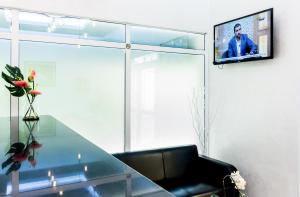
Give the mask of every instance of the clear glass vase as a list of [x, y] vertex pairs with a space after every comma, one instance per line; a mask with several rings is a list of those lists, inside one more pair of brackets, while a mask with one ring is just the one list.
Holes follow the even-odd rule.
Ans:
[[35, 111], [33, 105], [33, 103], [35, 99], [34, 98], [36, 97], [33, 97], [30, 101], [29, 97], [27, 97], [29, 102], [29, 107], [25, 114], [23, 118], [24, 121], [34, 121], [39, 120], [39, 116], [38, 115]]

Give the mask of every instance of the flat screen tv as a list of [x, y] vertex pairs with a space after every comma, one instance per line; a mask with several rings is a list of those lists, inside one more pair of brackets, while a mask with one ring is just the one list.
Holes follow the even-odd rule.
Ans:
[[240, 62], [257, 60], [268, 59], [273, 58], [273, 8], [266, 10], [242, 17], [226, 22], [220, 24], [214, 25], [214, 64], [223, 64]]

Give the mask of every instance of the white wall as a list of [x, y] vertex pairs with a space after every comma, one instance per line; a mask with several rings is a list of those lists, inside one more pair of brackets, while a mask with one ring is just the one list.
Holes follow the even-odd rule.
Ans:
[[[298, 197], [298, 161], [299, 157], [298, 144], [299, 97], [300, 69], [295, 60], [299, 50], [298, 21], [300, 10], [295, 0], [258, 0], [246, 1], [228, 0], [224, 1], [216, 0], [154, 0], [150, 1], [136, 0], [123, 1], [119, 0], [18, 0], [1, 0], [0, 6], [22, 8], [22, 9], [42, 11], [103, 19], [103, 20], [122, 21], [153, 26], [157, 26], [205, 32], [209, 30], [209, 44], [212, 44], [212, 25], [221, 22], [258, 11], [270, 7], [274, 7], [275, 21], [275, 58], [272, 60], [226, 65], [222, 71], [213, 65], [209, 65], [209, 103], [211, 142], [210, 150], [212, 156], [231, 163], [238, 167], [248, 182], [248, 197]], [[210, 45], [209, 52], [213, 51]]]
[[[209, 106], [211, 155], [217, 158], [233, 164], [237, 167], [248, 182], [248, 196], [253, 197], [298, 197], [299, 156], [298, 145], [300, 91], [299, 90], [300, 79], [299, 58], [299, 22], [297, 21], [300, 16], [299, 7], [294, 0], [268, 0], [264, 1], [258, 0], [247, 1], [229, 0], [224, 1], [212, 0], [210, 21], [212, 25], [269, 8], [274, 7], [274, 38], [275, 58], [271, 60], [225, 65], [223, 71], [211, 64], [209, 70]], [[210, 43], [212, 43], [212, 32], [210, 32]], [[210, 56], [210, 62], [214, 61]]]
[[34, 10], [47, 12], [60, 13], [71, 15], [88, 17], [106, 20], [126, 22], [147, 25], [195, 31], [207, 32], [208, 24], [209, 1], [205, 0], [187, 0], [183, 1], [179, 0], [125, 0], [50, 0], [0, 0], [0, 6], [19, 8], [30, 10]]

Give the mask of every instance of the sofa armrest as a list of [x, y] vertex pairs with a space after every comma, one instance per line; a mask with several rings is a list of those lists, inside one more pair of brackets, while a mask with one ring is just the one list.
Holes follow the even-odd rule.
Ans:
[[[230, 175], [233, 172], [238, 170], [232, 165], [215, 159], [205, 156], [199, 156], [197, 160], [197, 166], [199, 175], [197, 176], [201, 176], [201, 179], [205, 180], [210, 183], [217, 186], [221, 187], [222, 186], [223, 188], [223, 179], [226, 175]], [[226, 178], [225, 181], [225, 187], [232, 187], [233, 185], [230, 180], [230, 178]]]

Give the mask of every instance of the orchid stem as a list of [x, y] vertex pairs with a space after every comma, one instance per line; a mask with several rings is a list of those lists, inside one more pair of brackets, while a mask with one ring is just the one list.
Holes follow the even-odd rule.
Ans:
[[230, 175], [226, 175], [223, 179], [222, 183], [223, 181], [223, 183], [224, 197], [226, 197], [226, 193], [225, 184], [225, 179], [228, 177], [230, 177]]

